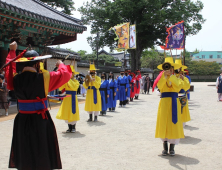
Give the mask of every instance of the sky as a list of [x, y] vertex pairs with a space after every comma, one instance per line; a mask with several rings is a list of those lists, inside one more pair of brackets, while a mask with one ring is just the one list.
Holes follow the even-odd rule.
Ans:
[[[203, 2], [204, 6], [203, 10], [201, 11], [201, 15], [202, 13], [204, 19], [206, 19], [205, 23], [202, 25], [202, 29], [196, 35], [192, 36], [187, 36], [186, 39], [186, 50], [191, 52], [197, 49], [201, 51], [222, 51], [222, 30], [221, 32], [222, 25], [221, 8], [222, 4], [222, 0], [200, 0]], [[93, 51], [87, 42], [87, 37], [91, 36], [90, 32], [91, 28], [91, 27], [87, 25], [87, 31], [84, 31], [83, 34], [78, 34], [77, 37], [77, 41], [72, 42], [61, 45], [61, 48], [70, 48], [75, 51], [84, 50], [88, 52], [86, 53], [90, 53]], [[87, 1], [87, 0], [74, 0], [75, 4], [75, 8], [77, 9], [83, 5], [83, 3]], [[72, 11], [73, 15], [72, 16], [76, 18], [81, 19], [81, 14], [77, 11]], [[103, 49], [109, 52], [109, 47], [106, 47]], [[162, 49], [159, 47], [157, 47], [157, 49]], [[175, 54], [175, 50], [174, 49], [173, 54]], [[179, 49], [178, 52], [179, 54]]]

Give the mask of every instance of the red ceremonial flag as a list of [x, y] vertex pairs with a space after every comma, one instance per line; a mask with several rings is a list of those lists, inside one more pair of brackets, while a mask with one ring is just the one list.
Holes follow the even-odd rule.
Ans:
[[153, 93], [156, 86], [162, 75], [164, 71], [161, 71], [160, 73], [155, 80], [152, 88], [152, 91]]
[[5, 78], [7, 82], [7, 88], [8, 90], [12, 90], [14, 89], [13, 84], [13, 79], [14, 75], [16, 72], [16, 63], [14, 62], [12, 62], [22, 57], [27, 50], [25, 50], [20, 54], [16, 57], [16, 55], [15, 50], [10, 50], [6, 59], [5, 70]]

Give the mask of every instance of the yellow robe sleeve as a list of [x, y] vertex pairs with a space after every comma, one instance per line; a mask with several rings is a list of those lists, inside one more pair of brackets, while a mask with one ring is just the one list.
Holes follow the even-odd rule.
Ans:
[[169, 81], [173, 84], [175, 88], [182, 89], [182, 88], [184, 85], [184, 84], [183, 80], [179, 79], [174, 75], [171, 75], [169, 79]]
[[99, 89], [101, 85], [101, 78], [97, 76], [96, 75], [94, 84], [96, 89]]
[[88, 89], [88, 87], [85, 83], [85, 82], [84, 80], [83, 87], [86, 89]]
[[60, 87], [59, 88], [60, 91], [64, 89], [65, 88], [66, 90], [67, 83], [66, 83]]
[[74, 80], [73, 79], [74, 83], [73, 91], [77, 91], [79, 87], [79, 81], [75, 79]]
[[167, 80], [164, 74], [165, 73], [163, 73], [160, 79], [157, 84], [159, 90], [161, 91], [163, 88]]
[[189, 80], [188, 78], [184, 77], [184, 84], [183, 89], [186, 91], [190, 89], [190, 85]]

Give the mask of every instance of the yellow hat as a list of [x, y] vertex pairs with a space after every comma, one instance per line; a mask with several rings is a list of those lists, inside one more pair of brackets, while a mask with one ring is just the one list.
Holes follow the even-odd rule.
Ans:
[[162, 66], [164, 65], [162, 64], [169, 63], [172, 67], [173, 65], [175, 71], [175, 69], [179, 69], [181, 66], [177, 64], [175, 64], [172, 57], [166, 57], [164, 63], [157, 66], [158, 69], [163, 70]]
[[183, 69], [180, 71], [185, 71], [183, 70], [187, 68], [187, 66], [183, 65], [181, 59], [176, 59], [175, 62], [175, 64], [177, 64], [181, 66], [179, 67]]
[[76, 72], [74, 66], [72, 65], [70, 65], [70, 67], [73, 73], [78, 74], [80, 73], [78, 72]]
[[88, 69], [91, 71], [98, 70], [100, 69], [96, 69], [94, 63], [92, 64], [90, 64], [90, 68]]

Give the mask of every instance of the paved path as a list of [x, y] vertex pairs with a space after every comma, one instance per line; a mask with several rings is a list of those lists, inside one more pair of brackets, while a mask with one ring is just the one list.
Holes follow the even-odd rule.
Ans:
[[[113, 113], [108, 112], [107, 116], [99, 117], [99, 122], [87, 123], [88, 115], [84, 110], [84, 104], [79, 105], [80, 109], [81, 119], [77, 124], [77, 132], [74, 134], [68, 134], [64, 133], [67, 128], [67, 124], [60, 120], [55, 119], [58, 108], [51, 110], [52, 117], [56, 126], [60, 148], [61, 157], [64, 170], [71, 170], [75, 169], [80, 170], [90, 169], [107, 170], [159, 170], [187, 169], [196, 170], [222, 170], [222, 164], [221, 158], [222, 150], [222, 128], [221, 124], [222, 120], [222, 103], [217, 101], [217, 94], [214, 86], [206, 86], [213, 83], [192, 83], [194, 86], [194, 92], [191, 93], [191, 100], [189, 103], [191, 116], [192, 120], [185, 125], [185, 139], [182, 139], [179, 145], [175, 147], [176, 155], [175, 157], [166, 156], [166, 157], [161, 156], [162, 148], [162, 142], [158, 139], [154, 138], [159, 97], [155, 92], [150, 95], [140, 95], [140, 99], [132, 103], [125, 108], [117, 108], [117, 111]], [[12, 134], [13, 120], [0, 122], [0, 129], [1, 143], [0, 148], [1, 152], [0, 157], [0, 170], [7, 170]]]

